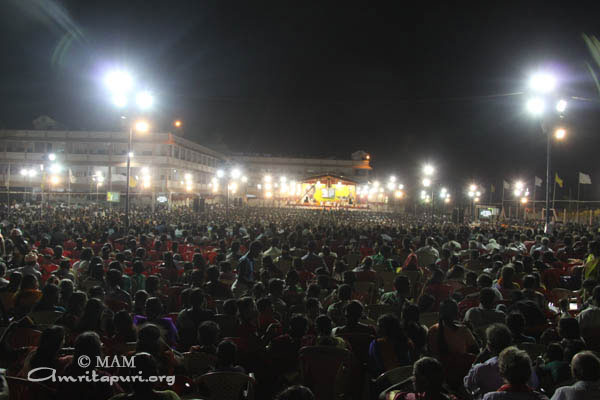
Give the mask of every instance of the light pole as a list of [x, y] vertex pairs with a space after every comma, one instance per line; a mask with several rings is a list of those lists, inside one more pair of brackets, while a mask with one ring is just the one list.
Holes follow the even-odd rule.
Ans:
[[[537, 73], [531, 77], [529, 84], [530, 88], [534, 95], [527, 102], [526, 106], [528, 111], [533, 115], [538, 117], [542, 131], [546, 136], [546, 197], [545, 206], [546, 210], [544, 231], [548, 233], [550, 225], [550, 197], [551, 161], [551, 144], [552, 134], [547, 125], [548, 121], [543, 118], [546, 110], [546, 104], [551, 103], [555, 104], [556, 116], [560, 119], [567, 106], [567, 101], [552, 95], [557, 85], [556, 79], [553, 75], [545, 73]], [[557, 130], [556, 136], [559, 140], [565, 137], [566, 132], [563, 128], [560, 133]]]
[[[133, 98], [131, 92], [134, 85], [132, 77], [127, 71], [121, 70], [115, 70], [109, 72], [105, 77], [105, 84], [111, 94], [113, 105], [120, 109], [126, 109]], [[129, 123], [129, 132], [127, 158], [125, 214], [126, 227], [129, 228], [130, 222], [129, 207], [130, 209], [130, 199], [129, 195], [131, 159], [133, 156], [132, 147], [133, 133], [134, 129], [139, 132], [144, 133], [148, 132], [149, 128], [149, 124], [145, 121], [138, 121], [134, 124]], [[138, 111], [147, 111], [154, 105], [154, 98], [151, 92], [147, 90], [141, 90], [136, 93], [133, 99]]]
[[428, 164], [423, 167], [423, 172], [425, 176], [425, 177], [422, 182], [423, 186], [427, 188], [431, 188], [431, 223], [433, 226], [434, 222], [434, 199], [432, 182], [432, 178], [434, 174], [435, 170], [433, 166], [429, 164]]

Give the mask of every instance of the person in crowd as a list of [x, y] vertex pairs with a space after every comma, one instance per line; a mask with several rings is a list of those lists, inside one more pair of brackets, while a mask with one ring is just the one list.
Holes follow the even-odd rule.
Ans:
[[470, 324], [474, 328], [478, 328], [490, 325], [490, 324], [504, 322], [506, 317], [505, 313], [499, 310], [494, 307], [495, 299], [495, 293], [492, 288], [485, 287], [480, 290], [479, 295], [480, 303], [479, 307], [470, 308], [465, 314], [464, 321]]
[[512, 334], [513, 340], [513, 344], [528, 343], [535, 343], [535, 338], [524, 334], [525, 326], [526, 323], [525, 318], [521, 313], [517, 312], [512, 312], [507, 315], [505, 322]]
[[498, 357], [498, 365], [499, 371], [505, 383], [495, 391], [487, 393], [483, 396], [483, 400], [548, 400], [547, 396], [533, 390], [528, 384], [532, 374], [532, 365], [530, 357], [523, 351], [511, 346], [503, 350]]
[[576, 381], [573, 385], [560, 387], [557, 389], [552, 397], [552, 400], [590, 400], [600, 398], [600, 359], [597, 355], [590, 351], [584, 351], [575, 355], [571, 363], [571, 372]]
[[439, 316], [439, 322], [432, 326], [428, 332], [428, 347], [431, 354], [440, 357], [452, 357], [452, 354], [478, 353], [479, 350], [476, 341], [471, 332], [467, 327], [458, 322], [458, 305], [454, 300], [450, 299], [443, 302], [440, 307]]
[[361, 323], [360, 321], [363, 316], [364, 308], [362, 304], [356, 300], [352, 300], [345, 308], [345, 313], [346, 325], [337, 327], [333, 331], [333, 335], [350, 334], [356, 333], [365, 334], [370, 334], [375, 335], [375, 330], [371, 326]]
[[378, 376], [383, 373], [397, 367], [409, 365], [414, 358], [415, 351], [404, 330], [397, 317], [391, 314], [387, 314], [380, 317], [377, 322], [378, 326], [377, 338], [372, 341], [369, 348], [369, 355], [368, 366], [369, 370], [373, 376]]
[[413, 400], [420, 399], [443, 400], [454, 400], [455, 397], [445, 392], [444, 385], [444, 378], [445, 374], [443, 365], [436, 359], [431, 357], [423, 357], [414, 363], [413, 370], [413, 388], [414, 392], [405, 392], [401, 391], [394, 394], [393, 400]]
[[178, 315], [176, 325], [179, 336], [179, 345], [180, 349], [187, 350], [196, 343], [198, 327], [204, 322], [214, 319], [214, 313], [206, 308], [206, 302], [203, 290], [199, 288], [196, 288], [191, 290], [190, 299], [190, 308], [183, 309]]

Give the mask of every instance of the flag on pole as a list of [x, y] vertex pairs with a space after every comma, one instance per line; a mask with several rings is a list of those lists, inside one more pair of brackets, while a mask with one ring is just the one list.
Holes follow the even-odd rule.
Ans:
[[590, 175], [579, 172], [579, 184], [592, 184]]
[[491, 184], [491, 193], [495, 193], [495, 185]]
[[506, 189], [510, 189], [510, 184], [506, 181], [504, 179], [503, 184], [503, 188]]
[[555, 182], [562, 188], [563, 188], [563, 184], [564, 184], [563, 180], [559, 177], [557, 173], [555, 173]]
[[69, 168], [69, 181], [72, 185], [73, 184], [76, 182], [76, 179], [73, 173], [72, 172], [71, 168]]
[[133, 187], [132, 188], [136, 187], [137, 183], [137, 179], [134, 178], [136, 177], [130, 176], [129, 183], [129, 187]]
[[535, 177], [535, 186], [539, 186], [540, 187], [542, 186], [543, 180], [540, 178], [536, 176]]

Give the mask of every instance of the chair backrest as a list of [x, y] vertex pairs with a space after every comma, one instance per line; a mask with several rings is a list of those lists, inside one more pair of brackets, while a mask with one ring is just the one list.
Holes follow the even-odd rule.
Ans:
[[45, 326], [54, 324], [63, 314], [63, 312], [55, 311], [38, 311], [36, 312], [30, 312], [29, 316], [34, 322], [37, 325], [45, 325]]
[[408, 277], [410, 283], [411, 291], [411, 297], [415, 299], [418, 297], [421, 290], [421, 285], [422, 275], [420, 271], [416, 270], [408, 270], [404, 269], [398, 274]]
[[378, 284], [381, 289], [382, 287], [385, 292], [393, 291], [395, 290], [394, 286], [394, 282], [396, 275], [397, 274], [393, 271], [378, 271], [377, 278], [378, 276]]
[[345, 333], [340, 334], [335, 335], [346, 340], [350, 345], [354, 354], [358, 360], [361, 364], [365, 364], [368, 360], [369, 348], [371, 343], [374, 339], [373, 335], [366, 333]]
[[14, 348], [37, 346], [41, 335], [41, 331], [30, 328], [20, 327], [12, 331], [8, 344]]
[[242, 396], [249, 400], [254, 399], [254, 388], [255, 380], [251, 376], [237, 372], [210, 372], [199, 377], [195, 381], [197, 385], [204, 387], [208, 390], [210, 394], [208, 400], [239, 400]]
[[424, 313], [420, 314], [420, 323], [424, 325], [428, 328], [429, 328], [439, 322], [439, 314], [436, 312], [431, 312], [427, 313]]
[[345, 257], [347, 262], [350, 269], [352, 269], [356, 267], [360, 261], [361, 256], [359, 253], [355, 253], [354, 252], [347, 254]]
[[412, 376], [413, 372], [413, 366], [401, 366], [403, 367], [398, 367], [383, 373], [375, 379], [375, 389], [378, 395], [383, 391], [391, 386], [399, 383], [403, 381]]
[[337, 396], [343, 374], [342, 371], [348, 364], [350, 360], [350, 353], [346, 350], [331, 346], [310, 346], [301, 348], [299, 352], [302, 379], [303, 383], [313, 391], [317, 400], [333, 400]]
[[216, 365], [216, 356], [205, 352], [194, 351], [192, 352], [187, 352], [183, 354], [183, 362], [186, 372], [191, 376], [199, 376], [206, 373], [213, 367]]
[[517, 347], [522, 350], [526, 352], [530, 357], [533, 362], [536, 358], [543, 355], [546, 349], [545, 345], [541, 344], [533, 343], [519, 343], [521, 344], [517, 344]]
[[5, 376], [8, 386], [8, 391], [9, 393], [8, 400], [55, 400], [55, 391], [52, 389], [38, 382], [33, 382], [26, 379], [10, 376]]
[[215, 321], [219, 325], [222, 337], [237, 336], [237, 321], [235, 317], [229, 315], [223, 314], [216, 314], [215, 317]]
[[376, 321], [381, 315], [388, 314], [395, 314], [400, 317], [401, 310], [399, 306], [386, 304], [371, 304], [373, 305], [368, 305], [366, 310], [368, 316], [372, 319]]

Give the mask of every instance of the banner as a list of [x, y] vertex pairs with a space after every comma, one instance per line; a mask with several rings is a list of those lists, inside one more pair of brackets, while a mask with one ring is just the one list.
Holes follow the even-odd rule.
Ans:
[[504, 189], [510, 189], [510, 185], [507, 181], [503, 181], [503, 185]]
[[563, 184], [564, 184], [563, 180], [559, 177], [557, 173], [555, 173], [555, 182], [562, 188], [563, 188]]
[[592, 184], [590, 175], [579, 172], [579, 184]]
[[120, 202], [120, 192], [107, 192], [106, 196], [106, 200], [109, 202]]
[[539, 186], [540, 187], [542, 186], [543, 180], [540, 178], [536, 176], [535, 177], [535, 186]]

